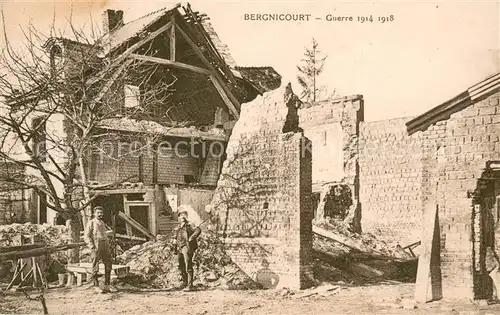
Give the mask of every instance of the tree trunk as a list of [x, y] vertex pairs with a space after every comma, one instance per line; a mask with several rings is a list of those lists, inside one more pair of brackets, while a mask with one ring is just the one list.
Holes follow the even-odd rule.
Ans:
[[[79, 157], [78, 161], [79, 165], [81, 179], [83, 186], [83, 192], [84, 198], [83, 202], [86, 203], [90, 198], [89, 190], [87, 186], [87, 178], [85, 170], [83, 158]], [[82, 208], [82, 213], [83, 225], [86, 226], [88, 220], [90, 220], [91, 214], [90, 205], [86, 206], [83, 210]]]
[[[80, 232], [81, 230], [80, 226], [80, 222], [77, 216], [78, 215], [73, 215], [71, 218], [66, 221], [66, 225], [68, 228], [68, 233], [72, 243], [76, 243], [80, 242]], [[75, 248], [70, 250], [70, 254], [69, 263], [78, 263], [80, 259], [80, 251], [79, 246]]]

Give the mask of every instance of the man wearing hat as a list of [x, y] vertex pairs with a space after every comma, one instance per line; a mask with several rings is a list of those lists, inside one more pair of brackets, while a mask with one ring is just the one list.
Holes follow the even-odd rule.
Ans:
[[194, 253], [198, 247], [197, 239], [201, 232], [200, 227], [193, 227], [189, 224], [187, 211], [182, 211], [178, 213], [179, 226], [174, 229], [173, 235], [175, 238], [175, 250], [177, 250], [179, 267], [182, 277], [184, 291], [191, 291], [193, 288], [193, 257]]
[[110, 292], [110, 279], [112, 264], [112, 258], [110, 245], [106, 233], [106, 227], [104, 221], [102, 220], [104, 214], [103, 207], [98, 206], [93, 209], [94, 216], [87, 224], [85, 231], [85, 241], [91, 250], [92, 264], [92, 278], [94, 286], [99, 288], [98, 275], [100, 261], [102, 261], [105, 267], [104, 282], [104, 287], [101, 292], [104, 293]]

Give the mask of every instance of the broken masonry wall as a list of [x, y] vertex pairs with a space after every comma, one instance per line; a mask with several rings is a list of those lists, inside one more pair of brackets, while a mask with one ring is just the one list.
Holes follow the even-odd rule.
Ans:
[[304, 135], [312, 141], [313, 152], [312, 159], [312, 182], [313, 192], [320, 194], [316, 217], [320, 219], [324, 216], [329, 216], [329, 209], [323, 209], [325, 205], [324, 200], [335, 185], [348, 193], [349, 205], [339, 211], [346, 213], [342, 219], [347, 220], [356, 230], [360, 231], [359, 182], [359, 169], [358, 165], [359, 153], [358, 145], [360, 134], [360, 125], [364, 119], [364, 102], [362, 94], [336, 98], [332, 100], [319, 102], [305, 106], [299, 110], [300, 126], [304, 131]]
[[218, 230], [221, 237], [225, 237], [226, 248], [231, 257], [244, 271], [255, 279], [272, 278], [272, 287], [306, 288], [313, 280], [311, 263], [312, 237], [311, 178], [311, 157], [309, 140], [300, 133], [282, 133], [288, 110], [283, 97], [285, 89], [283, 87], [260, 96], [251, 103], [243, 104], [240, 117], [235, 126], [228, 144], [227, 155], [214, 197], [211, 205], [218, 217]]
[[[156, 152], [154, 148], [144, 144], [142, 148], [138, 146], [138, 142], [125, 138], [118, 140], [114, 137], [107, 141], [102, 141], [102, 152], [95, 152], [90, 159], [87, 169], [89, 180], [105, 184], [119, 182], [134, 176], [133, 181], [138, 181], [151, 186], [156, 182], [160, 184], [196, 184], [214, 187], [217, 183], [223, 156], [220, 151], [224, 148], [225, 142], [206, 142], [207, 151], [204, 155], [198, 154], [192, 155], [190, 146], [193, 139], [187, 139], [183, 144], [182, 140], [166, 138], [171, 148], [166, 146]], [[154, 165], [156, 161], [156, 175]], [[180, 147], [179, 143], [185, 145]], [[155, 154], [158, 159], [155, 161]]]
[[312, 177], [313, 187], [313, 191], [321, 191], [322, 184], [332, 182], [344, 182], [354, 187], [358, 174], [356, 167], [358, 156], [359, 125], [363, 121], [364, 111], [363, 95], [352, 95], [331, 100], [319, 102], [303, 108], [299, 110], [300, 127], [304, 129], [304, 135], [311, 140], [314, 148], [313, 161], [313, 172]]

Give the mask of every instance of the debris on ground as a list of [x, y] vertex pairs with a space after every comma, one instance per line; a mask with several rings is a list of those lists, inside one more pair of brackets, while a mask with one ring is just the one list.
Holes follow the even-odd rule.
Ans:
[[294, 295], [294, 298], [304, 298], [309, 297], [315, 295], [320, 295], [325, 296], [335, 294], [335, 292], [341, 289], [341, 287], [337, 285], [327, 284], [310, 289], [306, 290], [300, 293]]
[[[54, 246], [72, 243], [71, 239], [69, 236], [67, 227], [60, 225], [53, 226], [46, 224], [35, 224], [29, 223], [21, 224], [15, 223], [8, 225], [0, 225], [0, 240], [2, 240], [1, 246], [17, 246], [21, 245], [21, 236], [34, 236], [40, 239], [41, 242], [48, 246]], [[69, 251], [62, 251], [51, 254], [51, 258], [64, 265], [68, 261], [69, 255]]]
[[[178, 259], [174, 252], [173, 247], [168, 237], [159, 235], [156, 241], [150, 241], [140, 245], [134, 246], [117, 257], [118, 262], [131, 267], [131, 275], [123, 280], [132, 285], [156, 288], [171, 288], [180, 286], [182, 284], [178, 267]], [[261, 287], [256, 283], [234, 263], [224, 250], [224, 245], [222, 241], [216, 237], [215, 233], [211, 231], [204, 231], [200, 236], [198, 240], [199, 247], [195, 254], [194, 261], [195, 285], [200, 285], [206, 288], [235, 289], [256, 289]]]
[[343, 281], [353, 284], [375, 283], [387, 279], [406, 281], [415, 281], [418, 259], [405, 251], [400, 246], [392, 248], [386, 243], [367, 233], [354, 233], [346, 223], [333, 219], [325, 219], [320, 221], [315, 220], [313, 227], [313, 236], [314, 274], [317, 279], [323, 281]]
[[[349, 226], [342, 221], [325, 218], [323, 221], [315, 220], [313, 230], [315, 237], [314, 247], [318, 249], [326, 247], [328, 252], [335, 254], [354, 256], [365, 258], [390, 258], [402, 260], [408, 260], [414, 258], [411, 254], [404, 251], [399, 247], [392, 247], [385, 242], [376, 238], [375, 236], [369, 233], [358, 233], [352, 232]], [[332, 238], [335, 242], [331, 243]], [[325, 245], [325, 240], [327, 241]]]

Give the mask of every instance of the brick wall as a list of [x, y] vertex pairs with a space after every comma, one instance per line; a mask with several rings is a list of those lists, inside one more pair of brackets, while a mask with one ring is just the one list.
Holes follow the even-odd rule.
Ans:
[[322, 184], [333, 182], [342, 182], [348, 184], [353, 188], [358, 177], [358, 172], [356, 166], [358, 158], [358, 148], [359, 124], [364, 120], [364, 105], [362, 95], [352, 95], [354, 96], [342, 97], [329, 101], [319, 102], [313, 105], [299, 110], [300, 126], [304, 131], [304, 135], [311, 140], [313, 149], [312, 164], [312, 179], [314, 191], [321, 191]]
[[200, 167], [198, 158], [192, 156], [188, 150], [178, 149], [177, 155], [173, 150], [162, 150], [163, 152], [158, 159], [158, 182], [163, 183], [185, 183], [184, 175], [191, 176], [196, 182], [199, 178]]
[[436, 202], [439, 208], [442, 239], [442, 253], [443, 287], [444, 293], [449, 296], [458, 295], [473, 297], [473, 249], [472, 237], [474, 232], [472, 219], [473, 214], [472, 201], [467, 195], [467, 191], [477, 188], [477, 180], [481, 175], [487, 161], [500, 159], [500, 110], [499, 101], [500, 93], [496, 93], [452, 115], [448, 120], [435, 124], [422, 133], [425, 147], [430, 151], [431, 157], [424, 166], [425, 172], [430, 172], [431, 180], [423, 182], [423, 189], [430, 193], [424, 202]]
[[213, 149], [208, 150], [207, 156], [203, 166], [203, 169], [200, 180], [200, 184], [212, 186], [216, 186], [220, 173], [222, 167], [223, 157], [223, 153], [224, 147], [222, 143], [215, 143], [210, 147]]
[[287, 110], [283, 100], [284, 89], [281, 88], [242, 106], [241, 117], [235, 125], [226, 151], [227, 156], [211, 207], [216, 210], [223, 227], [221, 232], [225, 231], [227, 248], [233, 260], [249, 275], [256, 275], [263, 267], [263, 258], [269, 262], [269, 269], [279, 277], [278, 287], [300, 288], [308, 286], [312, 278], [310, 249], [312, 245], [311, 172], [311, 156], [306, 149], [308, 140], [299, 133], [281, 134]]
[[422, 195], [422, 163], [421, 159], [422, 151], [422, 143], [419, 135], [408, 136], [405, 124], [411, 118], [400, 118], [388, 120], [361, 123], [360, 156], [359, 160], [360, 172], [360, 199], [362, 210], [361, 226], [363, 231], [374, 234], [380, 238], [393, 244], [398, 243], [405, 246], [420, 240], [421, 231]]
[[[158, 155], [158, 170], [157, 179], [159, 184], [186, 184], [185, 176], [192, 176], [194, 182], [202, 185], [215, 186], [220, 173], [222, 155], [220, 153], [217, 148], [208, 151], [206, 158], [202, 166], [199, 156], [194, 156], [189, 148], [175, 148], [175, 143], [172, 142], [173, 149], [166, 147], [160, 149]], [[142, 177], [142, 181], [148, 185], [153, 184], [153, 150], [148, 151], [144, 148], [142, 156], [139, 152], [131, 152], [129, 147], [126, 142], [119, 143], [110, 141], [105, 145], [114, 146], [102, 149], [108, 153], [114, 152], [112, 158], [105, 155], [95, 154], [92, 158], [89, 173], [90, 180], [105, 183], [109, 183], [124, 180], [131, 176]], [[223, 148], [224, 144], [218, 145]]]
[[405, 134], [404, 123], [410, 119], [401, 119], [363, 124], [361, 129], [360, 156], [360, 188], [363, 213], [362, 226], [364, 231], [376, 233], [384, 239], [402, 243], [410, 241], [408, 234], [413, 239], [419, 235], [423, 209], [438, 207], [441, 233], [441, 263], [444, 297], [474, 297], [474, 246], [474, 242], [480, 242], [478, 225], [474, 226], [473, 218], [477, 217], [473, 211], [472, 202], [466, 192], [475, 190], [487, 161], [500, 159], [500, 110], [499, 101], [500, 93], [496, 93], [454, 114], [448, 119], [435, 123], [424, 131], [420, 131], [411, 136]]

